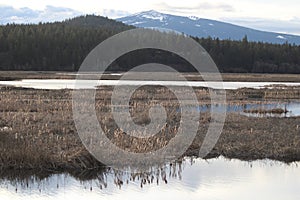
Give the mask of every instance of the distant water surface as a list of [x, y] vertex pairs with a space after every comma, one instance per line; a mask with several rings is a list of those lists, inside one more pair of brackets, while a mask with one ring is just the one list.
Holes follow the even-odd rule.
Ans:
[[273, 87], [274, 85], [281, 86], [300, 86], [300, 83], [288, 82], [221, 82], [223, 83], [217, 82], [191, 81], [186, 82], [184, 81], [150, 81], [128, 80], [80, 80], [58, 79], [26, 79], [18, 81], [0, 81], [0, 85], [7, 85], [11, 86], [27, 88], [44, 89], [91, 89], [101, 85], [109, 85], [113, 86], [118, 84], [123, 85], [154, 85], [177, 86], [183, 86], [204, 87], [208, 87], [216, 89], [237, 89], [246, 87], [249, 88], [260, 88], [268, 86]]

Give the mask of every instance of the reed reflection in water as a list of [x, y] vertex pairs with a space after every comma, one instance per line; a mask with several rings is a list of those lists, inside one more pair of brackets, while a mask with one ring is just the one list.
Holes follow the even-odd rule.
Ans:
[[277, 199], [299, 199], [300, 193], [298, 189], [300, 182], [299, 163], [293, 163], [288, 165], [280, 162], [267, 160], [248, 162], [236, 160], [229, 160], [222, 157], [220, 158], [206, 160], [186, 158], [182, 161], [155, 168], [147, 173], [139, 174], [124, 172], [119, 172], [107, 167], [95, 172], [96, 171], [75, 172], [62, 174], [46, 175], [38, 174], [34, 176], [26, 176], [23, 172], [23, 177], [16, 175], [18, 174], [2, 176], [0, 194], [1, 199], [76, 199], [80, 198], [97, 199], [101, 198], [110, 199], [151, 199], [155, 198], [160, 199], [164, 198], [169, 199], [183, 199], [187, 197], [190, 199], [197, 199], [201, 198], [210, 199], [264, 199], [268, 198]]

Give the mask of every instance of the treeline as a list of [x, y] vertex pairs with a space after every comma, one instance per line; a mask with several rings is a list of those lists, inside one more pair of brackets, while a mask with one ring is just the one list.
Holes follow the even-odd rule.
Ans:
[[[89, 52], [98, 44], [102, 41], [115, 34], [133, 27], [99, 16], [90, 15], [75, 18], [62, 22], [52, 23], [21, 25], [10, 24], [4, 26], [0, 26], [0, 70], [26, 70], [49, 71], [76, 71]], [[215, 61], [221, 72], [267, 73], [300, 73], [300, 46], [288, 44], [270, 44], [258, 42], [248, 42], [246, 35], [242, 41], [223, 40], [208, 38], [193, 38], [205, 48]], [[131, 65], [154, 61], [169, 65], [181, 71], [193, 71], [191, 67], [186, 65], [185, 61], [172, 54], [160, 51], [150, 50], [150, 52], [142, 51], [137, 52], [128, 57], [129, 59], [119, 58], [110, 69], [116, 71], [126, 71], [133, 66]]]
[[258, 73], [300, 73], [300, 46], [289, 44], [288, 43], [282, 44], [274, 44], [258, 42], [248, 42], [246, 35], [242, 41], [223, 40], [208, 38], [207, 39], [201, 38], [195, 38], [208, 52], [214, 60], [222, 72], [235, 72]]

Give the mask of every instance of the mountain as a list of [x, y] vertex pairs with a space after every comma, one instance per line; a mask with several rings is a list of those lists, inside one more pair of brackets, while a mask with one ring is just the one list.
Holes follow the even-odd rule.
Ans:
[[125, 17], [116, 19], [128, 25], [132, 25], [137, 27], [152, 28], [161, 28], [170, 29], [187, 34], [192, 36], [205, 38], [209, 37], [222, 39], [241, 40], [247, 35], [248, 41], [265, 42], [279, 44], [288, 43], [300, 45], [300, 36], [277, 33], [262, 31], [257, 30], [214, 20], [204, 19], [196, 17], [188, 17], [178, 16], [167, 14], [162, 13], [152, 10], [150, 10]]
[[[104, 17], [92, 15], [78, 17], [60, 22], [32, 24], [14, 24], [0, 25], [0, 70], [19, 70], [42, 71], [77, 71], [87, 54], [97, 45], [108, 38], [116, 34], [134, 27]], [[219, 68], [220, 72], [257, 73], [296, 73], [300, 74], [300, 50], [299, 46], [287, 44], [278, 45], [277, 44], [249, 42], [245, 39], [242, 41], [221, 40], [209, 38], [193, 38], [202, 45], [211, 56]], [[191, 72], [195, 69], [188, 62], [175, 54], [165, 51], [157, 49], [140, 49], [125, 54], [116, 59], [108, 68], [109, 71], [127, 71], [136, 66], [147, 63], [159, 63], [173, 67], [176, 70], [182, 72]], [[166, 17], [159, 14], [145, 16], [155, 18], [152, 20], [164, 21]]]

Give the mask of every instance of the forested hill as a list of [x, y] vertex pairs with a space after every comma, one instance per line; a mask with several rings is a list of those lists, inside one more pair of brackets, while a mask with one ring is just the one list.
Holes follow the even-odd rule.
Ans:
[[82, 16], [62, 22], [18, 25], [12, 24], [0, 26], [0, 70], [54, 70], [60, 70], [75, 71], [87, 55], [92, 49], [102, 41], [113, 35], [133, 27], [129, 26], [117, 21], [102, 17], [93, 15], [89, 15], [85, 16]]
[[124, 23], [110, 19], [106, 17], [99, 16], [93, 15], [85, 15], [87, 16], [82, 16], [66, 20], [63, 22], [62, 23], [69, 26], [74, 26], [84, 28], [104, 28], [108, 30], [111, 30], [115, 32], [120, 32], [126, 30], [130, 28], [134, 28], [134, 26], [129, 26], [124, 24]]
[[[17, 70], [60, 71], [76, 71], [88, 53], [97, 45], [102, 41], [115, 34], [134, 27], [103, 17], [92, 15], [78, 17], [62, 22], [39, 24], [16, 25], [12, 24], [0, 26], [0, 70]], [[220, 40], [217, 38], [193, 38], [197, 41], [207, 50], [217, 64], [221, 72], [272, 73], [300, 73], [300, 46], [288, 44], [272, 44], [256, 42], [249, 42], [246, 36], [242, 41]], [[181, 71], [192, 71], [193, 69], [183, 60], [174, 55], [159, 51], [150, 50], [150, 52], [144, 51], [134, 52], [116, 61], [110, 69], [117, 71], [125, 71], [135, 65], [155, 61], [170, 65]]]

